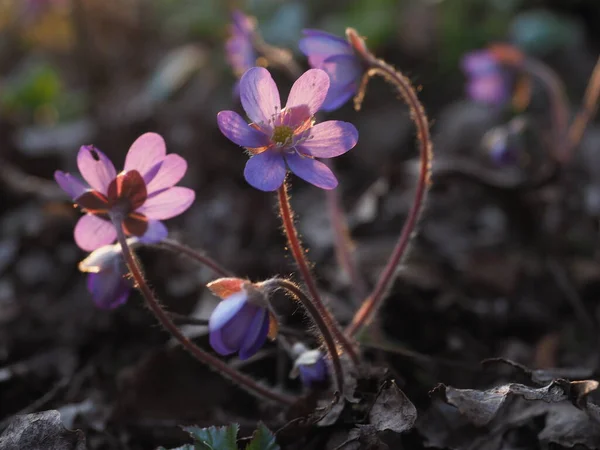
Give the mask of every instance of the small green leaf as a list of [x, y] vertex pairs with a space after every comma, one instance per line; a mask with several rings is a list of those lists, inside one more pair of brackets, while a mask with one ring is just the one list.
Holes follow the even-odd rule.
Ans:
[[261, 422], [254, 433], [251, 441], [246, 448], [246, 450], [280, 450], [280, 448], [276, 441], [275, 437], [271, 431]]
[[209, 450], [237, 450], [237, 436], [239, 429], [239, 425], [234, 423], [223, 427], [218, 427], [201, 428], [192, 426], [190, 427], [184, 427], [184, 430], [190, 434], [194, 439], [198, 450], [204, 449]]
[[164, 448], [166, 447], [160, 447], [156, 450], [198, 450], [198, 448], [191, 444], [185, 444], [185, 445], [175, 448], [169, 449]]

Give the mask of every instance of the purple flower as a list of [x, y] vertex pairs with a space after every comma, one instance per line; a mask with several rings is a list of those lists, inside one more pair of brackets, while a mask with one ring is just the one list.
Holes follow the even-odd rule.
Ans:
[[245, 288], [228, 296], [219, 303], [212, 313], [209, 320], [209, 340], [211, 345], [216, 352], [224, 356], [239, 352], [239, 358], [243, 360], [252, 356], [263, 346], [269, 333], [271, 317], [268, 309], [254, 302]]
[[302, 343], [296, 343], [293, 348], [293, 350], [298, 356], [294, 363], [294, 370], [298, 372], [301, 381], [303, 385], [309, 388], [312, 388], [324, 385], [328, 380], [328, 368], [322, 353], [320, 350], [308, 350]]
[[360, 58], [356, 56], [350, 44], [344, 39], [323, 31], [307, 29], [302, 31], [305, 37], [299, 41], [299, 47], [301, 51], [308, 59], [311, 67], [324, 70], [330, 76], [330, 89], [321, 109], [325, 111], [332, 111], [340, 107], [356, 94], [364, 70], [364, 66]]
[[325, 189], [334, 189], [338, 183], [336, 177], [326, 165], [314, 158], [331, 158], [345, 153], [356, 145], [358, 138], [358, 132], [352, 124], [340, 121], [329, 121], [315, 125], [313, 117], [323, 103], [329, 87], [329, 78], [323, 70], [311, 69], [304, 73], [292, 86], [285, 109], [281, 108], [279, 92], [269, 72], [262, 67], [254, 67], [247, 71], [240, 80], [241, 103], [247, 115], [253, 123], [249, 124], [238, 114], [232, 111], [222, 111], [218, 113], [217, 119], [220, 130], [231, 141], [246, 148], [252, 155], [245, 167], [244, 175], [249, 184], [262, 191], [274, 191], [283, 184], [288, 168], [299, 177], [316, 186]]
[[510, 95], [509, 86], [509, 80], [506, 72], [489, 50], [478, 50], [466, 54], [463, 58], [461, 64], [462, 69], [468, 78], [466, 89], [469, 97], [473, 100], [494, 105], [500, 105], [507, 101]]
[[[121, 247], [118, 243], [114, 245], [107, 245], [99, 248], [92, 252], [89, 256], [79, 263], [79, 270], [88, 273], [87, 282], [87, 287], [97, 307], [101, 309], [114, 309], [126, 302], [133, 287], [133, 281], [127, 278], [127, 272], [125, 264], [121, 256]], [[139, 240], [131, 237], [128, 241], [129, 245], [133, 247], [139, 244]]]
[[227, 59], [237, 77], [241, 77], [247, 70], [256, 65], [257, 54], [256, 54], [253, 43], [255, 28], [256, 24], [252, 18], [245, 15], [240, 11], [236, 10], [231, 13], [232, 22], [230, 26], [230, 36], [227, 40], [225, 46]]
[[110, 219], [122, 220], [125, 235], [138, 237], [145, 242], [157, 242], [166, 237], [168, 232], [161, 220], [172, 218], [188, 209], [195, 197], [194, 191], [187, 188], [174, 186], [183, 176], [187, 169], [187, 163], [183, 158], [175, 154], [166, 155], [166, 146], [162, 137], [154, 133], [145, 133], [132, 144], [127, 154], [123, 171], [117, 174], [114, 166], [106, 155], [91, 145], [81, 146], [77, 159], [78, 167], [85, 182], [73, 175], [60, 171], [55, 171], [55, 179], [62, 189], [67, 192], [86, 214], [79, 219], [74, 231], [75, 241], [80, 248], [87, 251], [93, 251], [116, 240], [117, 232]]

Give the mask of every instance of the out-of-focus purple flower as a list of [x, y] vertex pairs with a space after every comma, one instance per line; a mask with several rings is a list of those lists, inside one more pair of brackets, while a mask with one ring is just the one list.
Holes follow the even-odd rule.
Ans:
[[[119, 243], [112, 245], [107, 245], [99, 248], [94, 251], [86, 258], [79, 263], [79, 270], [88, 273], [87, 280], [87, 287], [92, 296], [94, 302], [98, 308], [105, 309], [114, 309], [126, 302], [133, 287], [133, 281], [127, 278], [127, 270], [121, 254], [121, 247]], [[136, 238], [129, 238], [128, 243], [131, 247], [135, 247], [140, 241]]]
[[299, 177], [316, 186], [325, 189], [334, 189], [338, 183], [336, 177], [326, 165], [314, 158], [331, 158], [345, 153], [356, 145], [358, 138], [358, 132], [352, 124], [340, 121], [329, 121], [314, 125], [313, 117], [320, 108], [327, 94], [329, 86], [329, 76], [321, 69], [310, 69], [297, 79], [292, 87], [285, 108], [281, 108], [280, 96], [276, 85], [267, 69], [255, 67], [247, 71], [240, 80], [241, 103], [247, 115], [253, 123], [249, 124], [235, 111], [222, 111], [218, 113], [217, 119], [220, 130], [231, 141], [246, 148], [252, 155], [245, 167], [244, 175], [249, 184], [262, 191], [274, 191], [283, 184], [288, 168]]
[[169, 232], [161, 221], [178, 215], [188, 209], [195, 197], [194, 191], [187, 188], [174, 186], [184, 175], [187, 169], [187, 162], [177, 154], [166, 155], [166, 144], [160, 135], [153, 133], [145, 133], [132, 144], [127, 154], [123, 171], [117, 174], [114, 166], [105, 154], [91, 145], [81, 146], [77, 159], [78, 167], [85, 182], [73, 175], [60, 171], [55, 172], [55, 179], [61, 188], [68, 193], [86, 214], [79, 219], [74, 231], [75, 243], [84, 250], [92, 251], [115, 241], [117, 237], [117, 232], [110, 219], [122, 220], [125, 235], [138, 237], [145, 242], [157, 242], [165, 238]]
[[513, 166], [521, 162], [524, 155], [524, 149], [526, 146], [523, 141], [524, 137], [524, 132], [527, 126], [526, 120], [521, 116], [517, 116], [505, 125], [500, 126], [490, 129], [483, 137], [482, 142], [493, 164], [497, 166]]
[[256, 24], [254, 19], [244, 14], [238, 10], [234, 10], [231, 15], [230, 35], [225, 44], [226, 54], [227, 59], [237, 78], [241, 77], [247, 70], [256, 65], [257, 56], [253, 42]]
[[305, 37], [299, 41], [299, 47], [301, 51], [307, 57], [311, 67], [324, 70], [330, 76], [330, 88], [321, 109], [325, 111], [332, 111], [339, 108], [355, 95], [364, 71], [364, 64], [356, 55], [351, 46], [346, 40], [332, 34], [317, 30], [307, 29], [302, 31]]
[[303, 385], [309, 388], [312, 388], [325, 385], [328, 380], [328, 369], [322, 352], [317, 349], [313, 350], [309, 350], [301, 343], [295, 343], [292, 350], [297, 356], [294, 365], [293, 373], [297, 373], [298, 374]]
[[251, 285], [244, 285], [237, 291], [233, 293], [227, 292], [227, 296], [219, 303], [212, 313], [209, 320], [209, 340], [211, 345], [216, 352], [224, 356], [239, 352], [239, 358], [243, 360], [252, 356], [264, 345], [270, 330], [270, 323], [273, 319], [260, 292], [254, 290]]
[[489, 50], [478, 50], [465, 54], [461, 63], [461, 67], [468, 79], [466, 88], [468, 96], [473, 100], [494, 105], [501, 105], [509, 99], [510, 93], [509, 87], [510, 81], [507, 74], [504, 69]]

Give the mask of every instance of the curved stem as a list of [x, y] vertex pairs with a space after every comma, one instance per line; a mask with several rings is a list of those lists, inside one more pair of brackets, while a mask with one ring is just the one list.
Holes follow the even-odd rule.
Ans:
[[271, 279], [259, 284], [264, 288], [275, 290], [279, 288], [283, 289], [300, 301], [319, 330], [331, 359], [333, 368], [335, 388], [342, 398], [344, 394], [344, 375], [335, 340], [331, 332], [324, 319], [315, 305], [309, 298], [297, 285], [290, 281], [285, 279]]
[[178, 254], [182, 254], [196, 261], [202, 265], [206, 266], [216, 274], [221, 277], [231, 277], [234, 275], [229, 271], [220, 266], [216, 261], [200, 252], [174, 240], [169, 239], [165, 239], [153, 245], [164, 248], [170, 251]]
[[294, 222], [293, 214], [289, 200], [286, 183], [285, 183], [277, 190], [279, 204], [280, 214], [290, 250], [296, 262], [309, 294], [320, 316], [323, 318], [325, 325], [348, 354], [355, 365], [359, 365], [359, 360], [353, 345], [349, 339], [343, 334], [336, 321], [331, 314], [322, 301], [311, 273], [305, 257], [305, 252], [301, 244]]
[[565, 157], [567, 160], [571, 158], [573, 150], [579, 143], [589, 122], [595, 113], [597, 108], [598, 102], [600, 95], [600, 57], [594, 68], [584, 95], [584, 102], [583, 106], [571, 124], [568, 135], [569, 137]]
[[257, 382], [251, 378], [232, 368], [218, 358], [208, 353], [196, 345], [181, 332], [160, 305], [146, 282], [139, 264], [128, 244], [122, 228], [122, 220], [112, 217], [112, 221], [117, 231], [118, 240], [121, 246], [124, 259], [137, 287], [142, 294], [148, 307], [164, 328], [190, 353], [197, 359], [210, 367], [260, 399], [277, 402], [288, 406], [295, 403], [295, 397], [273, 391]]
[[346, 330], [347, 335], [354, 336], [366, 323], [370, 322], [380, 307], [385, 296], [391, 287], [398, 267], [404, 257], [414, 229], [421, 215], [430, 180], [431, 164], [433, 155], [428, 120], [423, 107], [419, 100], [410, 80], [382, 60], [377, 59], [366, 47], [363, 41], [353, 29], [347, 29], [348, 39], [355, 50], [364, 60], [370, 68], [364, 76], [362, 85], [355, 99], [355, 106], [358, 110], [364, 97], [367, 82], [372, 76], [377, 75], [381, 76], [396, 88], [411, 111], [411, 117], [417, 129], [420, 157], [420, 170], [413, 202], [397, 242], [374, 288], [354, 317], [352, 322]]

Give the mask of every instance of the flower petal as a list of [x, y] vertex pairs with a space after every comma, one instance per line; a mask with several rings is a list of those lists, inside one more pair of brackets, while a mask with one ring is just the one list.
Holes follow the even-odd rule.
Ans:
[[80, 248], [86, 251], [92, 251], [105, 245], [113, 243], [116, 239], [116, 231], [112, 223], [90, 214], [86, 214], [80, 218], [75, 228], [74, 233], [75, 241]]
[[345, 54], [352, 55], [353, 51], [349, 43], [345, 39], [319, 30], [309, 29], [302, 30], [305, 37], [299, 41], [299, 47], [302, 53], [307, 56], [312, 67], [320, 67], [320, 64], [327, 58], [336, 54]]
[[124, 167], [124, 171], [137, 170], [143, 176], [158, 163], [162, 161], [166, 155], [166, 145], [164, 139], [159, 134], [150, 132], [139, 136], [130, 147], [127, 154]]
[[496, 60], [488, 50], [475, 50], [464, 55], [461, 61], [461, 69], [468, 75], [478, 75], [495, 72], [500, 68]]
[[248, 161], [245, 167], [244, 174], [245, 178], [249, 184], [257, 189], [264, 191], [273, 191], [279, 188], [284, 181], [287, 171], [284, 159], [280, 154], [268, 150], [256, 155], [252, 156]]
[[237, 351], [243, 346], [247, 339], [247, 335], [252, 330], [250, 329], [257, 311], [260, 308], [247, 302], [246, 302], [236, 315], [221, 328], [223, 342], [227, 348], [235, 348]]
[[219, 128], [224, 135], [230, 140], [236, 144], [244, 147], [253, 148], [263, 147], [269, 145], [269, 137], [262, 132], [251, 127], [240, 115], [233, 111], [220, 111], [217, 116], [217, 120]]
[[195, 192], [191, 189], [183, 187], [172, 187], [153, 196], [148, 198], [144, 204], [136, 211], [145, 215], [148, 219], [163, 220], [174, 217], [182, 213], [190, 207], [195, 198]]
[[298, 152], [321, 158], [331, 158], [343, 154], [354, 147], [358, 140], [358, 132], [354, 126], [348, 122], [338, 121], [327, 121], [313, 126], [307, 139], [303, 143], [298, 146]]
[[235, 353], [239, 349], [235, 348], [230, 348], [225, 342], [223, 332], [221, 329], [214, 331], [209, 333], [209, 342], [212, 348], [220, 355], [225, 356]]
[[208, 327], [210, 332], [218, 330], [222, 328], [237, 314], [246, 303], [248, 298], [245, 291], [240, 291], [231, 295], [225, 299], [219, 302], [211, 314]]
[[323, 163], [309, 157], [304, 157], [297, 154], [293, 154], [291, 155], [286, 155], [286, 161], [290, 169], [294, 174], [317, 187], [328, 190], [335, 188], [338, 183], [336, 177], [328, 167]]
[[269, 327], [269, 313], [267, 309], [263, 308], [259, 308], [256, 312], [249, 327], [241, 346], [239, 353], [239, 358], [243, 360], [247, 359], [255, 354], [264, 344], [267, 338]]
[[104, 153], [90, 145], [85, 145], [80, 148], [77, 158], [77, 162], [80, 173], [86, 182], [94, 189], [105, 194], [110, 183], [116, 176], [116, 171], [114, 165]]
[[87, 278], [87, 287], [92, 296], [94, 302], [99, 309], [114, 309], [126, 302], [132, 289], [131, 282], [125, 279], [124, 275], [114, 270], [110, 270], [97, 273], [90, 273]]
[[240, 79], [240, 99], [243, 107], [246, 113], [252, 122], [260, 126], [263, 130], [270, 131], [271, 127], [270, 123], [274, 115], [281, 111], [281, 104], [278, 90], [276, 85], [269, 72], [265, 69], [261, 67], [253, 67], [246, 72]]
[[89, 186], [77, 177], [70, 174], [57, 170], [54, 174], [55, 181], [57, 182], [61, 189], [71, 196], [73, 200], [78, 197], [79, 197], [89, 189]]
[[328, 112], [334, 111], [342, 106], [351, 98], [356, 94], [357, 90], [357, 83], [352, 83], [348, 85], [341, 87], [330, 88], [327, 95], [326, 99], [321, 107], [321, 111]]
[[474, 77], [467, 85], [467, 92], [470, 98], [477, 101], [494, 105], [498, 105], [507, 100], [509, 94], [506, 85], [506, 81], [501, 74], [489, 74], [491, 75], [486, 75]]
[[164, 189], [172, 187], [182, 179], [187, 170], [187, 163], [184, 158], [176, 154], [168, 154], [162, 162], [155, 176], [150, 180], [146, 181], [146, 187], [148, 195]]
[[335, 55], [326, 59], [323, 63], [320, 68], [328, 74], [330, 79], [330, 89], [335, 88], [343, 87], [351, 83], [356, 83], [362, 75], [363, 71], [363, 67], [359, 60], [353, 55]]
[[309, 69], [296, 80], [291, 89], [286, 105], [286, 109], [307, 105], [309, 110], [310, 115], [314, 115], [320, 108], [326, 98], [330, 83], [329, 77], [326, 72], [320, 69]]
[[161, 241], [168, 236], [168, 230], [165, 225], [161, 222], [157, 220], [149, 220], [148, 223], [148, 227], [145, 233], [140, 237], [140, 241], [146, 243], [156, 243]]

